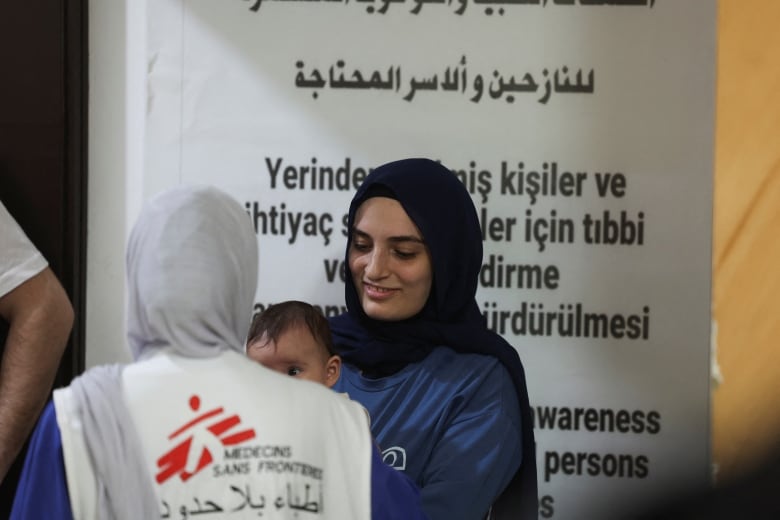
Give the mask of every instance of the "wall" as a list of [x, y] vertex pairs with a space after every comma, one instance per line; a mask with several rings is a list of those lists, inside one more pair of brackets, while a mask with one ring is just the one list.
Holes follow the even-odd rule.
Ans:
[[780, 3], [773, 0], [721, 0], [719, 4], [718, 73], [717, 95], [714, 220], [714, 277], [713, 306], [717, 327], [717, 357], [723, 382], [713, 392], [713, 461], [719, 465], [720, 477], [726, 479], [748, 468], [760, 459], [780, 435], [780, 414], [775, 401], [780, 394], [780, 298], [780, 238], [780, 66], [780, 32], [776, 29], [780, 15]]
[[[744, 470], [760, 458], [780, 432], [780, 412], [775, 411], [774, 398], [780, 394], [780, 351], [776, 347], [780, 331], [780, 274], [780, 240], [776, 239], [780, 223], [780, 72], [780, 33], [773, 27], [780, 16], [780, 4], [774, 0], [720, 0], [719, 5], [719, 30], [715, 179], [713, 312], [717, 323], [717, 359], [723, 380], [713, 391], [713, 460], [718, 466], [722, 479]], [[145, 109], [143, 27], [145, 1], [90, 2], [90, 149], [87, 299], [87, 366], [129, 358], [124, 347], [124, 272], [123, 253], [127, 227], [134, 217], [125, 210], [141, 192], [130, 173], [140, 171], [143, 151], [140, 137]]]
[[89, 1], [89, 127], [88, 176], [89, 192], [87, 241], [86, 366], [129, 360], [129, 353], [125, 346], [124, 297], [124, 251], [129, 225], [135, 217], [130, 208], [136, 208], [140, 199], [138, 186], [142, 165], [143, 124], [145, 111], [145, 0]]

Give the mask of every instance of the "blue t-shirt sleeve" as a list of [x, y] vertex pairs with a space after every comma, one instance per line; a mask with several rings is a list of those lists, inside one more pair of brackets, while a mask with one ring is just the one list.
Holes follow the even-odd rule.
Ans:
[[71, 519], [72, 515], [68, 492], [60, 434], [56, 420], [56, 413], [52, 402], [48, 402], [39, 420], [30, 442], [25, 462], [16, 493], [10, 520], [24, 520], [33, 518], [60, 519]]
[[420, 500], [420, 493], [417, 487], [411, 479], [401, 472], [396, 470], [384, 463], [378, 450], [375, 446], [372, 450], [371, 473], [371, 502], [372, 520], [427, 520], [427, 516], [423, 513]]
[[500, 367], [495, 370], [489, 385], [484, 385], [473, 395], [460, 413], [437, 440], [422, 475], [421, 493], [424, 510], [432, 520], [456, 518], [469, 519], [483, 519], [491, 505], [514, 475], [520, 465], [523, 455], [522, 451], [519, 407], [514, 387], [506, 370]]

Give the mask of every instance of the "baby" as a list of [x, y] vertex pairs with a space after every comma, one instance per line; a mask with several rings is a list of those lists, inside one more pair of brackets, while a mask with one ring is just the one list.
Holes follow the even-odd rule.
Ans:
[[[246, 352], [249, 358], [275, 371], [302, 379], [323, 384], [330, 389], [339, 380], [341, 367], [341, 357], [334, 353], [335, 348], [327, 319], [310, 304], [295, 300], [290, 300], [271, 305], [264, 311], [255, 316], [251, 325], [246, 344]], [[369, 411], [363, 407], [369, 426], [371, 421]], [[345, 393], [341, 393], [346, 399], [350, 397]], [[381, 451], [375, 441], [376, 450]]]
[[300, 301], [291, 300], [272, 305], [254, 318], [248, 336], [246, 350], [248, 357], [273, 370], [295, 377], [323, 384], [331, 388], [340, 377], [341, 359], [335, 352], [332, 337], [327, 319], [311, 305]]

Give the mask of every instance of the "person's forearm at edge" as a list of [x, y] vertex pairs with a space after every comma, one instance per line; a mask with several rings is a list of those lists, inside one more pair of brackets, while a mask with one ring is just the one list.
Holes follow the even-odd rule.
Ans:
[[33, 427], [48, 397], [62, 355], [70, 334], [74, 318], [73, 308], [64, 290], [51, 269], [47, 268], [0, 298], [0, 316], [9, 323], [9, 330], [2, 356], [0, 371], [0, 483], [2, 481]]

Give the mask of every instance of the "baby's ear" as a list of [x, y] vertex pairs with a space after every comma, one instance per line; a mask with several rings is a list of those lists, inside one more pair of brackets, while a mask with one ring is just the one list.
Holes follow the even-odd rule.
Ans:
[[326, 365], [326, 379], [325, 384], [330, 388], [332, 388], [338, 380], [340, 376], [341, 362], [341, 358], [337, 355], [333, 355], [327, 360]]

